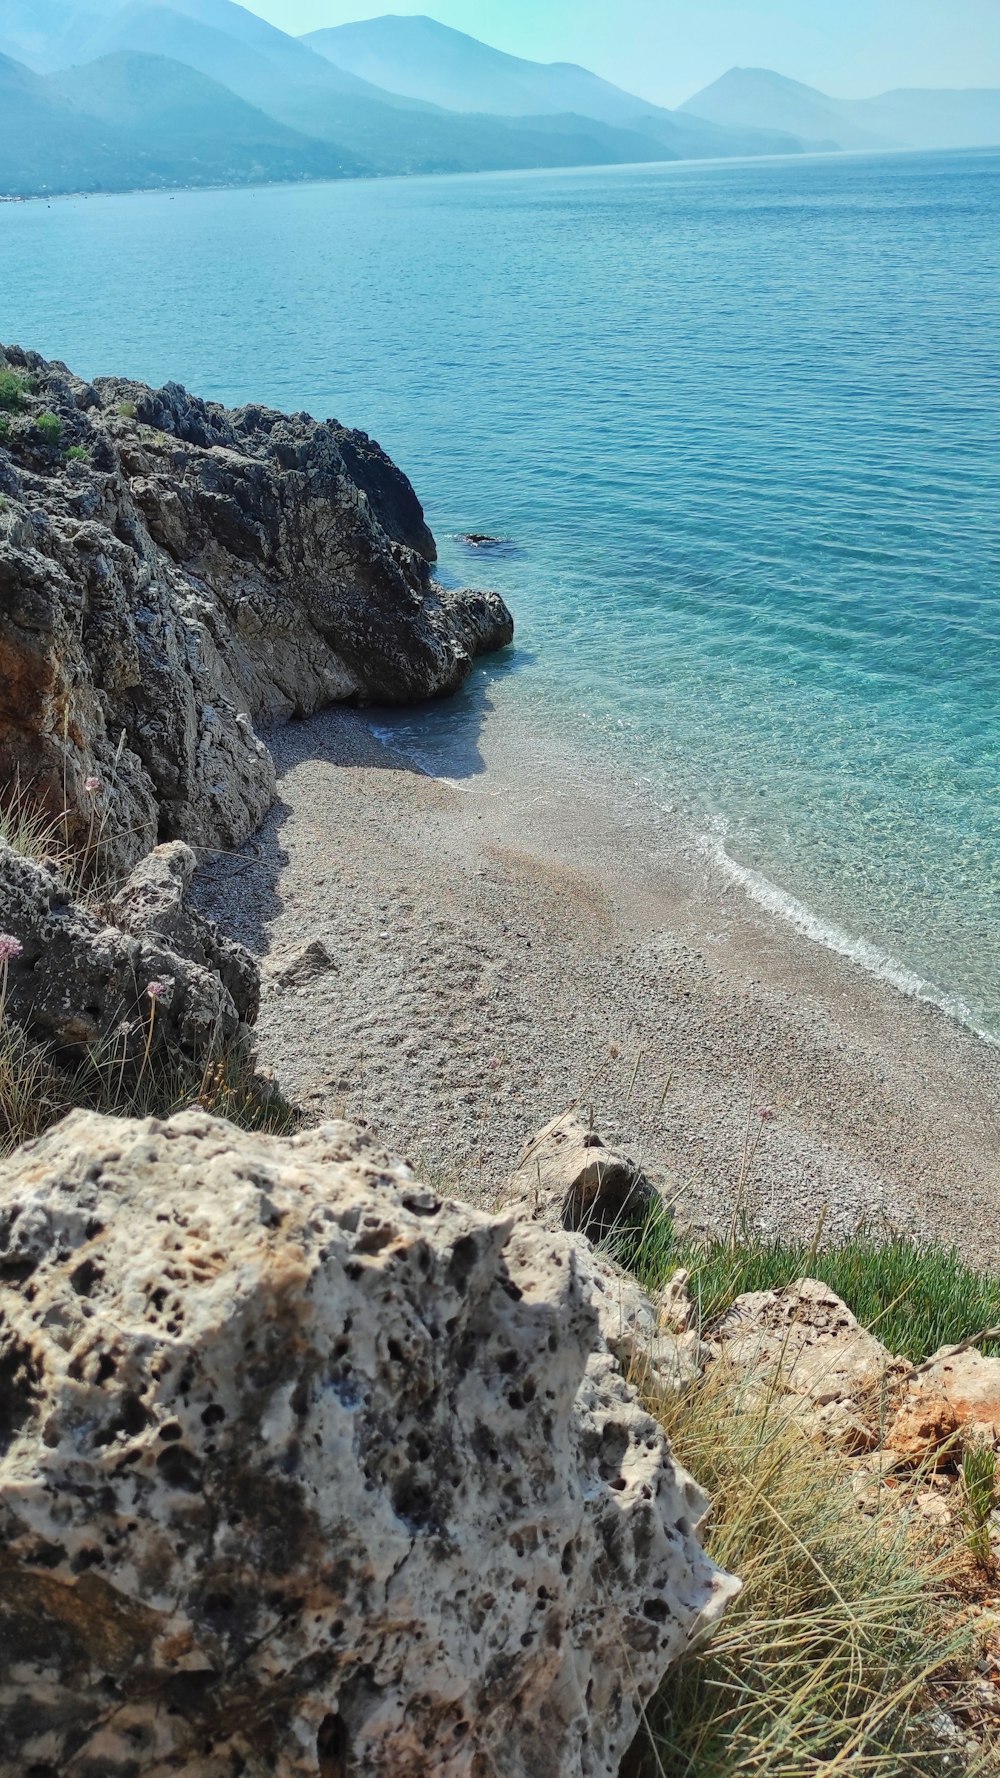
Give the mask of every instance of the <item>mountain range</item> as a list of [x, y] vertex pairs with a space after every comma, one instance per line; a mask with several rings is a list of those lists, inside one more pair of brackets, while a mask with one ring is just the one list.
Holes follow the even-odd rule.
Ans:
[[767, 70], [735, 69], [675, 111], [656, 106], [573, 64], [543, 65], [505, 54], [429, 18], [385, 17], [293, 37], [228, 0], [4, 0], [0, 9], [0, 196], [129, 188], [609, 164], [804, 152], [825, 149], [963, 146], [1000, 142], [1000, 92], [900, 92], [867, 101], [838, 101]]

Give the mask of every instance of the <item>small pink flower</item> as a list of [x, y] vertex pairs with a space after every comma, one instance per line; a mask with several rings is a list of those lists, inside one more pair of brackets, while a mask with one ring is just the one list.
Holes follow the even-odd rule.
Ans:
[[758, 1108], [758, 1117], [763, 1122], [769, 1122], [775, 1119], [776, 1114], [773, 1108], [768, 1106]]
[[166, 997], [171, 991], [173, 984], [169, 978], [162, 980], [153, 980], [147, 984], [145, 992], [151, 1000], [158, 1001]]
[[102, 781], [98, 776], [88, 776], [84, 786], [85, 790], [90, 793], [95, 793], [99, 791], [103, 788]]
[[137, 1021], [122, 1020], [117, 1027], [118, 1034], [126, 1038], [128, 1038], [135, 1034], [141, 1027]]
[[6, 965], [22, 955], [23, 947], [20, 941], [10, 934], [0, 933], [0, 965]]

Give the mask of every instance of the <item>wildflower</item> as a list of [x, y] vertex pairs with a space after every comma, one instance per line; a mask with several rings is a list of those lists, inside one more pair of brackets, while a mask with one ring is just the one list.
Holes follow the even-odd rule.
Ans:
[[124, 1018], [119, 1024], [117, 1028], [118, 1034], [125, 1038], [128, 1038], [135, 1034], [141, 1027], [138, 1021], [130, 1021]]
[[170, 992], [174, 983], [169, 979], [153, 980], [147, 984], [145, 992], [152, 1001], [156, 1002], [166, 997]]
[[10, 962], [21, 956], [23, 951], [23, 947], [20, 941], [10, 934], [0, 933], [0, 965], [6, 966]]
[[99, 791], [103, 788], [102, 781], [98, 776], [88, 776], [84, 786], [85, 790], [90, 793], [95, 793]]
[[776, 1114], [773, 1108], [768, 1106], [758, 1108], [758, 1116], [761, 1122], [769, 1122], [775, 1119]]

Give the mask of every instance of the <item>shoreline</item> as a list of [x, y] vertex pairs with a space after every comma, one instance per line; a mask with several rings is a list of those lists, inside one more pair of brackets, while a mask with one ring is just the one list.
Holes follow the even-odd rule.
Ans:
[[[591, 1108], [603, 1129], [638, 1158], [693, 1228], [725, 1228], [738, 1208], [768, 1233], [848, 1235], [862, 1221], [952, 1242], [979, 1265], [1000, 1265], [1000, 1052], [929, 1002], [910, 997], [768, 910], [671, 823], [580, 759], [499, 716], [485, 721], [470, 750], [461, 715], [442, 707], [441, 718], [468, 756], [458, 779], [432, 776], [405, 748], [412, 713], [332, 711], [267, 735], [278, 769], [278, 802], [243, 858], [217, 858], [200, 873], [198, 904], [264, 960], [265, 992], [258, 1032], [262, 1062], [312, 1117], [359, 1117], [442, 1187], [490, 1205], [532, 1133], [574, 1102]], [[290, 957], [318, 939], [333, 964], [298, 982], [282, 976]], [[741, 1163], [748, 1128], [756, 1148], [751, 1168]]]

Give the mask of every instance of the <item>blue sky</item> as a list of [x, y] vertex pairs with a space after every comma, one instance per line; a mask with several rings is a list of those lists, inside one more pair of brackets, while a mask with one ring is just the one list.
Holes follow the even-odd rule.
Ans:
[[426, 13], [510, 52], [538, 60], [575, 60], [648, 98], [667, 104], [677, 103], [735, 64], [767, 66], [843, 97], [864, 97], [897, 85], [1000, 86], [1000, 0], [387, 0], [366, 6], [358, 0], [243, 0], [250, 8], [288, 31], [299, 32], [383, 12]]

